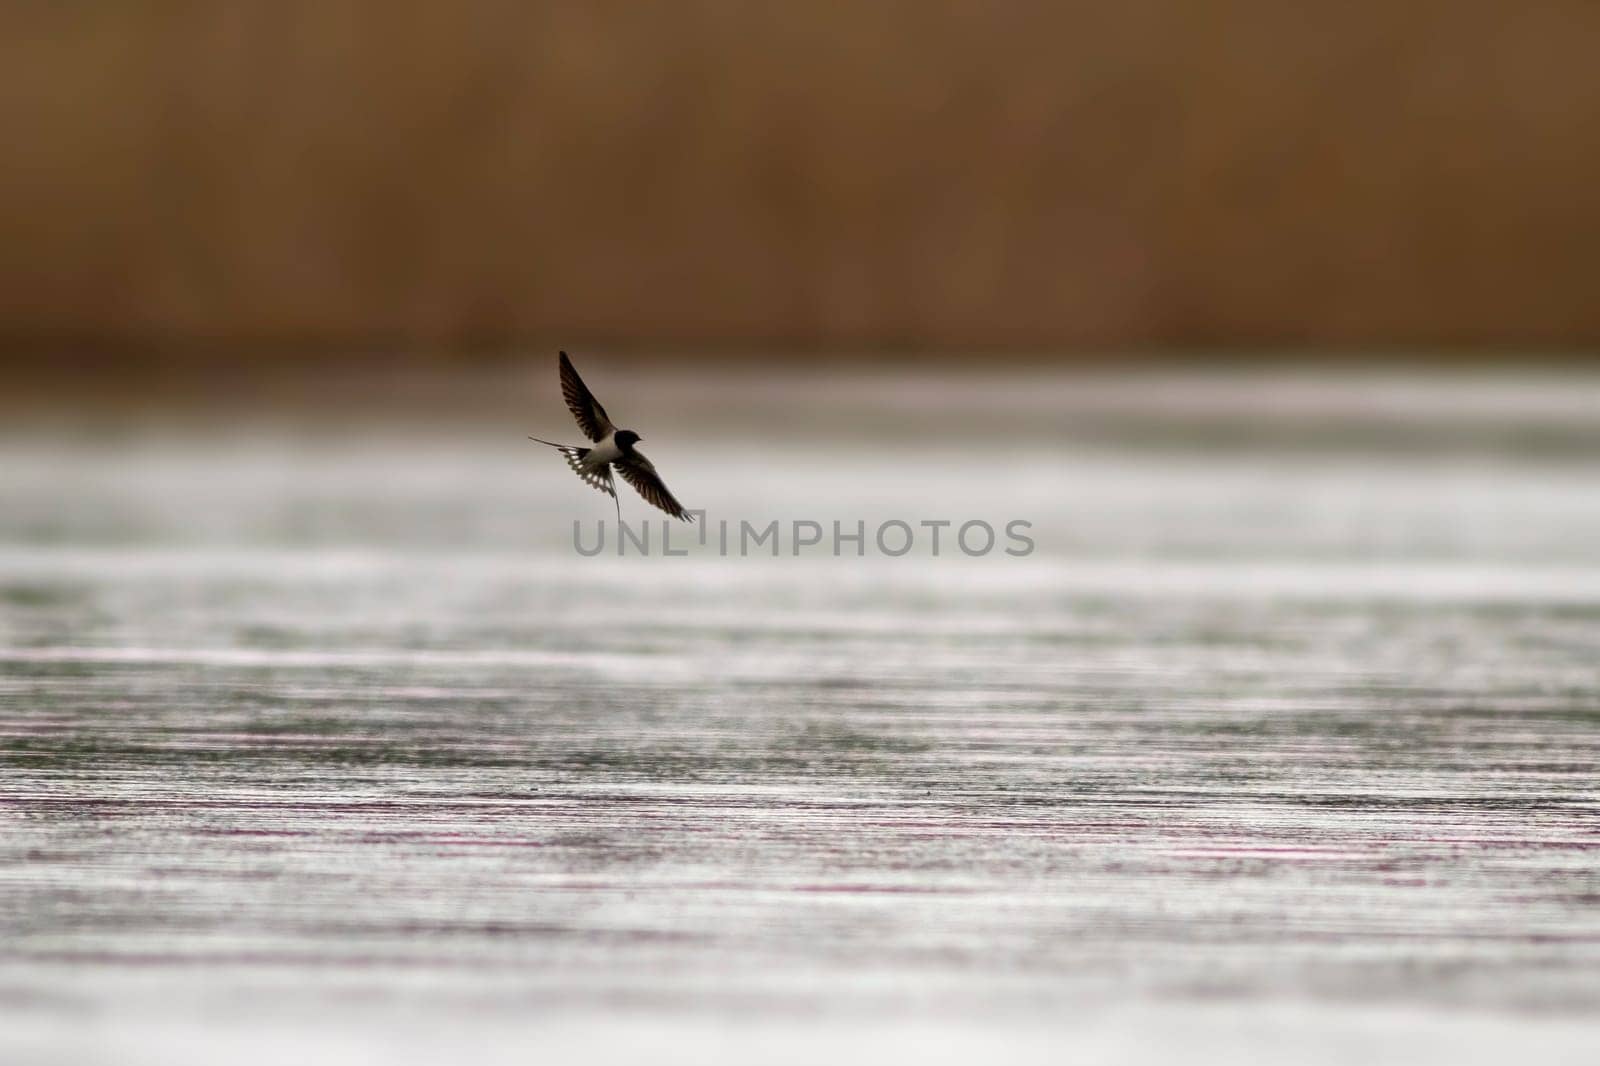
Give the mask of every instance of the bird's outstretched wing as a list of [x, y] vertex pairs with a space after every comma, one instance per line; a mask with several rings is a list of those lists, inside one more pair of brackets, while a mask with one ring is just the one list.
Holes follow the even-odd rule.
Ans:
[[615, 468], [644, 500], [673, 517], [692, 522], [693, 520], [664, 484], [652, 463], [635, 450], [632, 454], [614, 462]]
[[580, 429], [592, 441], [601, 441], [615, 429], [604, 409], [584, 383], [565, 352], [561, 351], [559, 356], [561, 384], [564, 398]]

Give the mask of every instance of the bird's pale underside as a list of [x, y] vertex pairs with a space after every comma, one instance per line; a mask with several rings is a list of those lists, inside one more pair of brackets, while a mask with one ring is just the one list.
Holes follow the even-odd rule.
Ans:
[[529, 437], [559, 450], [571, 469], [587, 484], [617, 499], [613, 470], [621, 475], [645, 501], [673, 517], [688, 521], [694, 521], [664, 484], [653, 464], [633, 447], [642, 437], [630, 430], [618, 430], [603, 407], [584, 383], [566, 353], [558, 355], [563, 396], [581, 431], [594, 444], [590, 447], [564, 445]]

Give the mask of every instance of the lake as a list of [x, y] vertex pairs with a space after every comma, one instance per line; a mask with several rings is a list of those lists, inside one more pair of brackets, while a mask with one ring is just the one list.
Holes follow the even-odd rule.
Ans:
[[[586, 376], [713, 535], [681, 556], [575, 552], [613, 508], [525, 435], [577, 439], [544, 364], [488, 374], [232, 384], [213, 393], [16, 405], [0, 432], [0, 1052], [5, 1063], [993, 1060], [1031, 1061], [1595, 1062], [1600, 1029], [1600, 378], [1575, 375], [1149, 371], [1131, 374], [830, 372], [687, 375], [585, 363]], [[922, 521], [1029, 522], [1031, 553], [931, 553]], [[720, 520], [781, 523], [780, 555], [717, 551]], [[794, 521], [867, 528], [865, 551], [791, 550]], [[903, 557], [878, 552], [869, 532], [898, 519], [920, 535]], [[623, 518], [648, 515], [624, 487]]]

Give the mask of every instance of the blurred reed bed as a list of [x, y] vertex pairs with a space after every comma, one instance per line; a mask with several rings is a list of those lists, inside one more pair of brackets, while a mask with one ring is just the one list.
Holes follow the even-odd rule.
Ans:
[[0, 115], [14, 153], [0, 180], [0, 342], [17, 363], [50, 346], [120, 351], [179, 347], [226, 362], [328, 347], [474, 349], [521, 339], [1015, 348], [1237, 344], [1584, 346], [1600, 336], [1592, 283], [1600, 264], [1600, 141], [1581, 135], [1600, 119], [1594, 51], [1600, 8], [1579, 2], [1289, 6], [1260, 1], [971, 5], [930, 0], [793, 5], [468, 2], [460, 5], [220, 0], [204, 3], [8, 4], [0, 16]]

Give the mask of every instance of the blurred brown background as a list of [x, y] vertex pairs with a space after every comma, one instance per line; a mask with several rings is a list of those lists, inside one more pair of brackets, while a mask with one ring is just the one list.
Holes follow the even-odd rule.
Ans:
[[1587, 0], [1307, 3], [1272, 0], [1008, 3], [811, 1], [803, 4], [336, 0], [38, 1], [0, 8], [0, 104], [8, 164], [0, 170], [0, 341], [13, 361], [68, 350], [118, 354], [407, 350], [467, 353], [532, 342], [1087, 350], [1221, 346], [1582, 350], [1600, 340], [1600, 5]]

